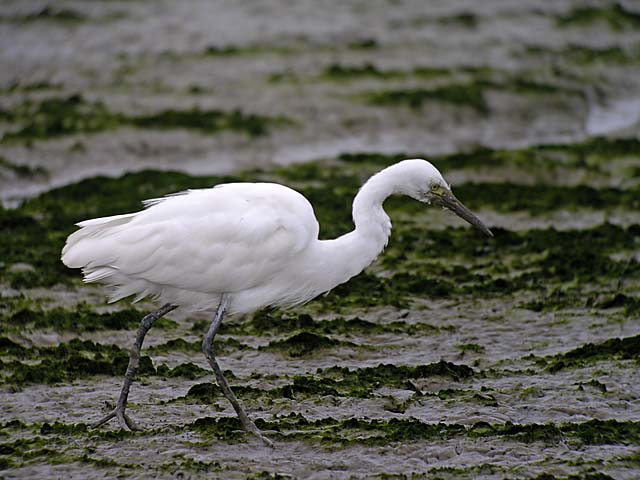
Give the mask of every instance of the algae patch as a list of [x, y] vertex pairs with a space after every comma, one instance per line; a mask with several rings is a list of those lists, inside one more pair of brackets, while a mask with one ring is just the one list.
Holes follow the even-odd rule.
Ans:
[[573, 26], [593, 26], [599, 23], [607, 24], [613, 31], [619, 31], [636, 29], [640, 27], [640, 13], [631, 9], [627, 8], [623, 2], [613, 2], [608, 5], [596, 6], [582, 6], [576, 7], [566, 13], [556, 17], [556, 22], [560, 27]]
[[590, 343], [564, 353], [551, 357], [546, 357], [539, 360], [546, 368], [549, 372], [554, 373], [566, 368], [579, 367], [583, 366], [589, 362], [617, 359], [626, 360], [636, 360], [640, 358], [640, 334], [632, 337], [610, 339], [598, 344]]
[[101, 101], [87, 101], [81, 95], [77, 94], [64, 98], [48, 98], [38, 102], [28, 100], [12, 109], [0, 110], [0, 120], [19, 127], [4, 131], [2, 142], [40, 140], [74, 134], [99, 132], [126, 126], [151, 129], [189, 129], [209, 134], [225, 131], [234, 131], [254, 136], [265, 135], [272, 126], [292, 125], [291, 121], [284, 118], [272, 118], [251, 114], [246, 114], [240, 111], [202, 110], [196, 107], [189, 110], [167, 110], [149, 114], [129, 115], [113, 112]]
[[[21, 360], [2, 361], [3, 382], [18, 385], [34, 383], [44, 383], [48, 384], [73, 381], [78, 378], [100, 374], [115, 376], [124, 375], [129, 359], [128, 352], [114, 345], [103, 345], [88, 341], [75, 339], [67, 343], [62, 343], [55, 347], [21, 348], [16, 344], [12, 345], [13, 354]], [[139, 374], [155, 373], [150, 357], [141, 357]]]
[[468, 83], [466, 84], [453, 84], [441, 87], [418, 89], [389, 90], [370, 93], [364, 96], [367, 101], [375, 105], [386, 106], [396, 106], [400, 105], [407, 106], [413, 109], [420, 109], [426, 101], [437, 101], [451, 104], [456, 106], [467, 107], [471, 108], [483, 114], [488, 113], [488, 106], [484, 94], [484, 86], [477, 83]]
[[[88, 305], [83, 303], [77, 305], [75, 309], [71, 310], [56, 308], [48, 310], [37, 310], [24, 308], [4, 316], [0, 316], [0, 324], [6, 327], [23, 330], [30, 329], [50, 329], [58, 331], [90, 332], [104, 330], [133, 330], [144, 316], [144, 312], [130, 308], [106, 313], [98, 313]], [[169, 328], [173, 327], [173, 322], [164, 318], [154, 323], [154, 328]]]

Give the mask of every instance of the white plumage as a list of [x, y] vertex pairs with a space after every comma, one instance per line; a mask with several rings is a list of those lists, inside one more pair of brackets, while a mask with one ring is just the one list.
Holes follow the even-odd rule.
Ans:
[[102, 282], [114, 288], [109, 299], [115, 301], [131, 295], [137, 300], [150, 296], [167, 303], [198, 309], [216, 308], [222, 293], [230, 294], [229, 312], [249, 312], [267, 305], [288, 306], [305, 302], [358, 274], [377, 257], [387, 243], [392, 224], [381, 205], [390, 194], [402, 193], [422, 201], [437, 201], [437, 193], [431, 186], [436, 185], [443, 191], [450, 191], [436, 168], [424, 160], [406, 160], [379, 172], [364, 185], [354, 200], [353, 217], [355, 230], [334, 240], [318, 240], [319, 227], [311, 204], [299, 193], [285, 186], [269, 183], [244, 183], [224, 184], [208, 189], [192, 190], [144, 202], [146, 209], [136, 213], [87, 220], [78, 224], [81, 228], [70, 236], [62, 252], [62, 261], [69, 267], [82, 268], [85, 282]]

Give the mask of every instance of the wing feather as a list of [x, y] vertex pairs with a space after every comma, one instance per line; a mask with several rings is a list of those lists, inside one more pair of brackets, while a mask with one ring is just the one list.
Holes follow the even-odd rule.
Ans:
[[85, 281], [109, 281], [110, 276], [121, 287], [127, 283], [145, 285], [152, 284], [205, 293], [235, 292], [264, 284], [276, 275], [318, 236], [318, 224], [310, 204], [302, 195], [286, 187], [275, 184], [243, 184], [224, 184], [215, 188], [189, 191], [176, 195], [145, 202], [146, 209], [136, 213], [86, 221], [79, 224], [82, 228], [70, 236], [63, 251], [63, 263], [73, 267], [84, 267]]

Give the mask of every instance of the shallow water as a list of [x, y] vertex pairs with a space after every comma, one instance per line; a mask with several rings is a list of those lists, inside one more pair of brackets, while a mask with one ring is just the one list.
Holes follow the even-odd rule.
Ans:
[[[640, 236], [638, 106], [640, 92], [638, 8], [563, 2], [430, 2], [369, 2], [335, 5], [313, 2], [157, 2], [55, 2], [7, 1], [0, 8], [0, 195], [2, 199], [0, 254], [0, 470], [1, 478], [484, 478], [637, 478], [640, 458], [640, 298]], [[226, 320], [219, 339], [220, 362], [239, 398], [277, 447], [270, 449], [240, 431], [230, 406], [216, 388], [198, 344], [210, 320], [207, 313], [174, 312], [148, 334], [143, 354], [151, 357], [131, 391], [129, 412], [147, 431], [121, 434], [115, 423], [96, 431], [87, 428], [117, 396], [137, 320], [153, 303], [105, 305], [102, 289], [81, 284], [79, 273], [66, 270], [56, 260], [63, 241], [77, 220], [135, 210], [143, 199], [231, 180], [278, 181], [299, 189], [313, 201], [325, 238], [348, 230], [350, 198], [365, 177], [398, 158], [426, 156], [438, 166], [458, 194], [497, 234], [492, 241], [470, 233], [455, 216], [394, 199], [385, 205], [395, 226], [387, 251], [360, 277], [307, 305], [286, 313], [266, 312]]]

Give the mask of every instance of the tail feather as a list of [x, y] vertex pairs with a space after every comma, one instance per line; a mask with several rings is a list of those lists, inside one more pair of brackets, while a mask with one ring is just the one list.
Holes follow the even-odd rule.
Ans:
[[76, 224], [81, 228], [69, 236], [62, 251], [61, 259], [64, 264], [71, 268], [77, 268], [90, 267], [84, 281], [96, 281], [112, 274], [114, 268], [109, 266], [111, 253], [100, 247], [101, 239], [113, 232], [113, 229], [126, 224], [134, 218], [137, 213], [92, 219]]

